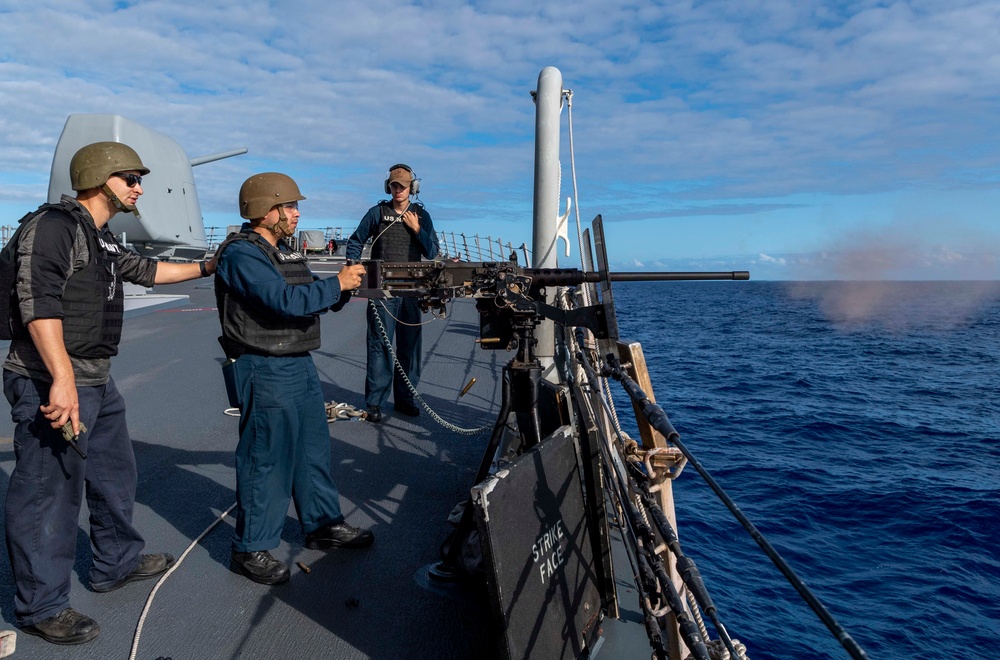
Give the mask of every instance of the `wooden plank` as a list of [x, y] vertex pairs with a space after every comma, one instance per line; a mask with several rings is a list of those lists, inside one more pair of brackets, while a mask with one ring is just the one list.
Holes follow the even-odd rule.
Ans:
[[[655, 403], [655, 398], [651, 381], [649, 377], [642, 348], [640, 342], [632, 342], [620, 339], [617, 343], [619, 358], [624, 365], [628, 365], [627, 371], [631, 377], [647, 395], [650, 401]], [[643, 447], [648, 448], [661, 447], [667, 447], [667, 442], [663, 435], [650, 425], [637, 406], [633, 402], [633, 408]]]

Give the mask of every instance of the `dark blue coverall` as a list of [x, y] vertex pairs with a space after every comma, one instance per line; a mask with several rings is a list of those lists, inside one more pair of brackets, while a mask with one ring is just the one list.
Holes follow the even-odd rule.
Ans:
[[[232, 365], [241, 414], [236, 460], [238, 513], [233, 548], [237, 552], [268, 550], [278, 547], [290, 498], [294, 503], [303, 531], [307, 534], [329, 524], [338, 524], [344, 520], [339, 503], [339, 492], [331, 474], [331, 446], [322, 387], [310, 353], [285, 356], [268, 355], [253, 351], [242, 354]], [[309, 284], [290, 286], [261, 250], [248, 242], [238, 241], [227, 247], [220, 255], [216, 274], [246, 306], [281, 318], [322, 314], [342, 301], [338, 278], [318, 279]], [[243, 231], [249, 231], [249, 224], [244, 224]]]

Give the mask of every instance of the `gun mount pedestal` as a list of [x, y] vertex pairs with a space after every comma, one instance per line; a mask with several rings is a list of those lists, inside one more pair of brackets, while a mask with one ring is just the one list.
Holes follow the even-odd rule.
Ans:
[[[540, 320], [536, 315], [520, 315], [512, 327], [518, 353], [503, 367], [501, 386], [501, 404], [491, 436], [485, 450], [473, 485], [478, 484], [488, 477], [507, 429], [510, 414], [515, 412], [520, 440], [520, 452], [538, 445], [541, 440], [541, 425], [538, 408], [538, 399], [542, 369], [540, 364], [533, 354], [535, 342], [534, 329]], [[466, 502], [459, 524], [446, 542], [447, 550], [443, 550], [441, 560], [430, 569], [428, 574], [431, 579], [447, 582], [464, 579], [467, 575], [461, 565], [462, 548], [465, 540], [475, 527], [471, 495]]]
[[[597, 584], [592, 535], [593, 526], [585, 499], [579, 447], [564, 386], [553, 386], [542, 378], [542, 365], [535, 355], [535, 330], [542, 317], [532, 305], [512, 305], [504, 310], [515, 355], [502, 370], [501, 406], [458, 525], [442, 549], [442, 559], [426, 573], [429, 579], [455, 583], [466, 578], [484, 578], [498, 641], [497, 648], [505, 658], [541, 657], [568, 660], [587, 657], [599, 645], [602, 597]], [[516, 438], [510, 441], [510, 414], [516, 417]], [[481, 557], [481, 563], [467, 561], [473, 552]], [[504, 462], [494, 470], [490, 469], [499, 458]]]

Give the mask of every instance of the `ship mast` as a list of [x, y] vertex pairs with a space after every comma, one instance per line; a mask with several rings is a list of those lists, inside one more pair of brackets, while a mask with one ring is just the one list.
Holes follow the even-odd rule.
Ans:
[[[557, 243], [559, 236], [558, 218], [560, 182], [559, 152], [560, 148], [560, 116], [563, 92], [563, 78], [558, 68], [548, 66], [539, 73], [537, 88], [533, 95], [536, 107], [535, 156], [533, 212], [532, 264], [527, 264], [534, 268], [553, 268], [558, 266]], [[550, 320], [543, 320], [534, 332], [537, 343], [535, 355], [542, 367], [542, 376], [551, 382], [558, 382], [558, 377], [554, 368], [555, 343], [554, 323]], [[546, 292], [546, 303], [553, 304], [555, 296], [554, 287]]]

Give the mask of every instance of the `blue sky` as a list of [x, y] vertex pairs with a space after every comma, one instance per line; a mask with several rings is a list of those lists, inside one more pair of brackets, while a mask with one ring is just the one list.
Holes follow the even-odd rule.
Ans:
[[[331, 2], [185, 1], [2, 0], [0, 8], [0, 212], [12, 222], [44, 200], [54, 145], [70, 113], [116, 113], [174, 137], [191, 157], [246, 147], [247, 155], [197, 167], [195, 173], [206, 226], [235, 224], [238, 187], [252, 172], [278, 170], [296, 177], [305, 195], [303, 226], [351, 228], [380, 196], [386, 168], [399, 160], [411, 164], [422, 180], [422, 197], [439, 230], [530, 240], [534, 107], [529, 96], [544, 66], [557, 66], [573, 96], [573, 128], [581, 217], [604, 216], [615, 270], [749, 269], [755, 279], [1000, 279], [1000, 5], [994, 1], [826, 2], [708, 0], [704, 2], [582, 0], [572, 3], [507, 2]], [[568, 139], [563, 131], [563, 197], [571, 188]], [[577, 264], [575, 240], [562, 265]]]

